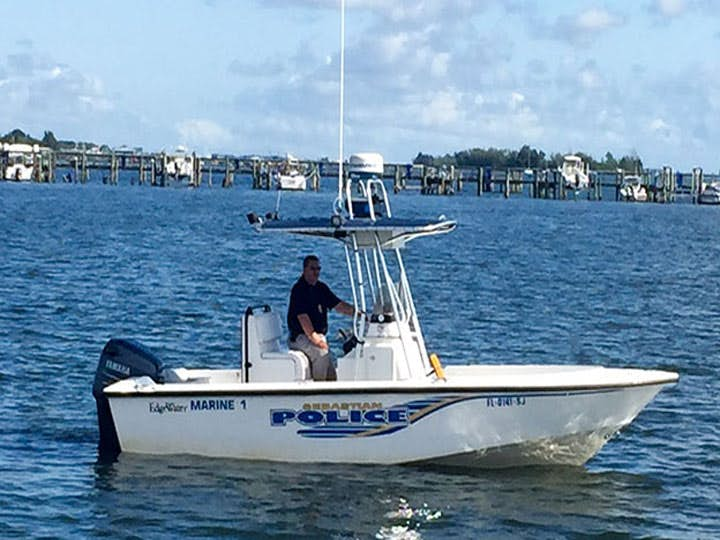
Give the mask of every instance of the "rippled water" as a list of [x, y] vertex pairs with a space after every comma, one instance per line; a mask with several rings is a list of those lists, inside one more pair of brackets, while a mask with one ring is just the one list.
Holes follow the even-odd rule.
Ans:
[[[182, 457], [164, 458], [123, 455], [115, 464], [97, 464], [95, 409], [90, 387], [100, 351], [109, 336], [131, 336], [143, 341], [172, 365], [227, 367], [239, 361], [237, 321], [247, 305], [266, 301], [283, 312], [303, 255], [314, 250], [323, 260], [323, 278], [346, 298], [344, 255], [333, 243], [257, 235], [246, 225], [246, 212], [273, 209], [276, 193], [252, 192], [243, 181], [233, 190], [154, 189], [128, 186], [0, 185], [0, 537], [216, 538], [220, 537], [389, 538], [492, 538], [623, 537], [712, 538], [720, 536], [720, 436], [719, 432], [720, 304], [720, 209], [677, 204], [670, 206], [484, 198], [467, 195], [443, 198], [404, 193], [393, 200], [396, 215], [445, 215], [459, 220], [458, 230], [449, 236], [418, 241], [405, 255], [428, 345], [447, 363], [576, 363], [665, 368], [681, 372], [681, 383], [659, 395], [629, 428], [616, 437], [585, 467], [474, 472], [394, 467], [291, 465]], [[284, 194], [280, 213], [290, 216], [308, 208], [327, 214], [333, 195], [331, 184], [320, 193]]]

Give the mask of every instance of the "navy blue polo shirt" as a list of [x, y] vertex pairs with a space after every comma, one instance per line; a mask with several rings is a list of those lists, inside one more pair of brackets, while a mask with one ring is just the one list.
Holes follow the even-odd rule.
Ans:
[[287, 320], [291, 340], [295, 340], [300, 335], [304, 333], [297, 316], [304, 313], [310, 318], [315, 332], [326, 334], [328, 329], [327, 316], [327, 311], [336, 307], [341, 301], [324, 282], [318, 281], [313, 287], [301, 276], [292, 288], [290, 298]]

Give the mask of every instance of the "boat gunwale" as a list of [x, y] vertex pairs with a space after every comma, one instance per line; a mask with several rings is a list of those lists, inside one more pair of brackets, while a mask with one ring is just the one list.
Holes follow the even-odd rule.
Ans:
[[[360, 387], [336, 386], [331, 383], [312, 384], [312, 380], [296, 383], [297, 387], [276, 388], [268, 387], [243, 388], [254, 383], [224, 383], [222, 388], [211, 388], [201, 389], [200, 386], [207, 383], [161, 383], [151, 387], [134, 388], [130, 390], [110, 390], [111, 385], [102, 390], [108, 398], [149, 397], [220, 396], [238, 396], [253, 395], [262, 396], [295, 395], [394, 394], [421, 394], [476, 393], [488, 394], [509, 393], [547, 393], [551, 394], [572, 393], [597, 393], [651, 386], [665, 386], [678, 383], [679, 375], [668, 371], [665, 378], [638, 382], [573, 385], [515, 386], [509, 385], [485, 386], [461, 384], [445, 385], [430, 384], [411, 386], [396, 386]], [[189, 389], [182, 389], [181, 386], [193, 386]]]

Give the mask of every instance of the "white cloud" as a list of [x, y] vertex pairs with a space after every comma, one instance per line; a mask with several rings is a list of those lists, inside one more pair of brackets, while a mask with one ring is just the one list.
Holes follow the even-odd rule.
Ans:
[[113, 102], [107, 94], [100, 79], [83, 74], [69, 66], [56, 63], [48, 57], [30, 52], [7, 55], [8, 75], [6, 81], [6, 93], [0, 92], [0, 112], [5, 101], [12, 101], [13, 112], [26, 116], [29, 112], [53, 110], [54, 114], [64, 114], [68, 116], [78, 113], [78, 107], [84, 111], [105, 111], [113, 109]]
[[386, 62], [392, 62], [402, 57], [405, 53], [405, 49], [409, 39], [408, 33], [401, 32], [393, 35], [385, 36], [380, 40], [380, 45]]
[[579, 74], [580, 84], [585, 88], [589, 90], [598, 88], [601, 84], [601, 80], [600, 75], [596, 70], [590, 68], [586, 68], [581, 70]]
[[456, 92], [450, 91], [440, 91], [429, 96], [421, 112], [422, 123], [431, 127], [437, 127], [446, 126], [454, 123], [458, 120], [460, 115], [459, 108], [460, 97]]
[[668, 136], [670, 133], [670, 126], [661, 118], [654, 118], [649, 125], [650, 130], [655, 133], [664, 136]]
[[[686, 152], [688, 147], [694, 145], [697, 141], [692, 141], [693, 137], [689, 136], [691, 129], [689, 129], [690, 124], [686, 118], [683, 124], [674, 125], [662, 117], [656, 117], [649, 121], [648, 131], [652, 140], [656, 140], [658, 144], [665, 145], [670, 153], [674, 153], [681, 149]], [[675, 147], [670, 150], [670, 146]], [[682, 134], [685, 134], [684, 138]]]
[[[15, 118], [39, 118], [44, 114], [49, 121], [53, 118], [74, 118], [85, 122], [89, 120], [85, 115], [114, 110], [114, 102], [107, 93], [100, 79], [83, 74], [69, 66], [59, 65], [45, 58], [27, 53], [8, 57], [9, 63], [12, 67], [4, 89], [0, 89], [0, 116], [4, 116], [11, 121]], [[3, 111], [4, 106], [10, 110]]]
[[580, 30], [595, 31], [600, 31], [618, 25], [619, 19], [603, 9], [593, 8], [578, 15], [576, 22], [577, 26]]
[[439, 53], [434, 55], [431, 62], [430, 71], [433, 76], [438, 77], [443, 77], [447, 75], [448, 70], [448, 66], [450, 59], [450, 54], [446, 53]]
[[232, 141], [232, 136], [230, 132], [220, 125], [210, 120], [204, 119], [187, 119], [177, 124], [176, 128], [182, 143], [190, 148], [198, 148], [204, 150], [222, 147], [226, 147]]
[[[669, 63], [669, 51], [679, 52], [676, 37], [648, 35], [648, 11], [616, 1], [567, 4], [561, 9], [532, 0], [442, 1], [420, 0], [357, 0], [349, 3], [350, 20], [357, 26], [347, 35], [346, 94], [346, 149], [377, 148], [390, 160], [409, 159], [421, 150], [435, 154], [477, 146], [517, 148], [526, 143], [539, 146], [549, 153], [579, 148], [601, 158], [608, 150], [619, 157], [636, 149], [649, 167], [670, 160], [675, 165], [693, 155], [693, 139], [706, 138], [708, 149], [720, 135], [707, 112], [720, 110], [720, 83], [716, 61], [708, 57], [709, 68], [703, 73], [684, 71], [683, 62]], [[295, 150], [308, 156], [334, 154], [336, 142], [337, 54], [328, 63], [324, 49], [311, 64], [304, 56], [290, 65], [303, 67], [293, 87], [275, 82], [274, 75], [236, 98], [238, 122], [232, 132], [268, 151]], [[709, 9], [709, 0], [643, 0], [646, 6], [652, 2], [668, 16]], [[617, 53], [627, 53], [626, 62], [617, 62]], [[323, 0], [328, 9], [337, 7], [331, 0]], [[298, 140], [297, 132], [308, 135]]]
[[392, 1], [394, 2], [389, 2], [389, 15], [393, 20], [398, 21], [413, 19], [418, 18], [423, 12], [425, 8], [421, 2], [413, 3], [407, 3]]
[[625, 25], [625, 17], [602, 8], [591, 8], [577, 13], [573, 16], [563, 15], [557, 16], [553, 22], [548, 22], [544, 16], [533, 14], [528, 17], [529, 32], [534, 38], [567, 41], [575, 45], [587, 45], [595, 42], [602, 34]]
[[518, 92], [512, 92], [510, 96], [509, 103], [509, 108], [514, 111], [521, 110], [524, 102], [525, 102], [525, 96]]
[[370, 0], [363, 2], [359, 2], [355, 4], [363, 4], [367, 7], [381, 13], [384, 19], [389, 19], [395, 23], [412, 23], [447, 20], [464, 16], [484, 9], [486, 2], [479, 2], [472, 0], [445, 0], [441, 1], [421, 0]]
[[667, 17], [677, 17], [681, 15], [686, 11], [687, 7], [685, 0], [654, 0], [651, 9], [660, 15]]
[[77, 98], [79, 102], [85, 105], [89, 110], [94, 111], [109, 111], [113, 110], [114, 106], [112, 101], [106, 98], [101, 96], [91, 95], [79, 95]]
[[540, 119], [538, 115], [529, 104], [525, 95], [520, 92], [515, 91], [511, 93], [507, 111], [501, 115], [507, 118], [507, 125], [503, 131], [503, 135], [507, 136], [505, 132], [509, 129], [511, 133], [513, 132], [519, 135], [523, 143], [535, 141], [543, 134], [543, 128]]
[[606, 107], [598, 111], [595, 118], [594, 124], [597, 128], [598, 132], [602, 133], [605, 141], [615, 147], [622, 144], [627, 141], [627, 132], [625, 118], [621, 110], [617, 107]]

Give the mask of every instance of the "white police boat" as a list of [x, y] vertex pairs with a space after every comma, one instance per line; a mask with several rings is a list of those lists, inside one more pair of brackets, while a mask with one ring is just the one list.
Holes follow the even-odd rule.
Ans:
[[338, 381], [318, 382], [311, 380], [308, 360], [302, 353], [285, 348], [279, 314], [267, 306], [248, 308], [242, 321], [242, 358], [240, 366], [227, 369], [190, 369], [165, 367], [153, 354], [136, 342], [112, 339], [104, 347], [96, 373], [94, 394], [97, 401], [101, 453], [186, 454], [257, 460], [370, 464], [435, 464], [448, 466], [481, 467], [585, 463], [619, 430], [630, 423], [664, 386], [677, 382], [678, 374], [668, 371], [608, 368], [583, 365], [441, 365], [435, 355], [428, 354], [402, 257], [403, 248], [414, 239], [451, 232], [457, 223], [443, 218], [432, 220], [403, 219], [393, 216], [382, 180], [366, 176], [354, 180], [362, 196], [351, 198], [353, 179], [347, 180], [331, 216], [287, 221], [249, 217], [257, 230], [266, 233], [291, 233], [338, 242], [345, 252], [350, 290], [358, 314], [353, 321], [353, 332], [338, 363]]

